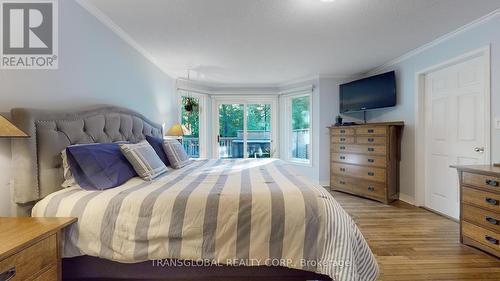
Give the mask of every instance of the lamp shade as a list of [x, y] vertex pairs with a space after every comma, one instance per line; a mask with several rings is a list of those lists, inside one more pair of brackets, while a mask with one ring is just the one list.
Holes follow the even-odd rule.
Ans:
[[0, 138], [15, 138], [30, 137], [25, 133], [19, 129], [15, 126], [8, 120], [4, 117], [0, 115]]
[[166, 136], [175, 136], [179, 137], [192, 134], [191, 133], [190, 130], [184, 125], [177, 123], [176, 123], [167, 131]]

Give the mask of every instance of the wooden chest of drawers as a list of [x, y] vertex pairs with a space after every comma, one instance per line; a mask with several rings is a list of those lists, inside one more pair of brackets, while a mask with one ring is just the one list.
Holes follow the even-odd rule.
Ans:
[[496, 256], [500, 258], [500, 168], [488, 165], [477, 165], [475, 166], [455, 166], [458, 170], [459, 174], [460, 188], [460, 215], [461, 243], [468, 245], [473, 246]]
[[330, 186], [332, 190], [342, 191], [361, 196], [370, 198], [385, 203], [391, 202], [399, 198], [399, 172], [400, 150], [401, 134], [403, 126], [403, 122], [390, 122], [386, 123], [376, 123], [360, 125], [336, 127], [330, 127], [331, 149], [331, 169]]
[[61, 231], [67, 226], [75, 222], [77, 218], [54, 218], [0, 217], [0, 280], [8, 280], [12, 281], [19, 280], [41, 281], [50, 280], [61, 280]]

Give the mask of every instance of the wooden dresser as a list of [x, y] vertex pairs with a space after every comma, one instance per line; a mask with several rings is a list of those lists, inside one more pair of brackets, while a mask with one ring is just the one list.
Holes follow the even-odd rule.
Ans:
[[342, 191], [376, 200], [387, 204], [399, 198], [399, 173], [400, 151], [401, 135], [404, 122], [387, 122], [385, 123], [374, 123], [359, 125], [335, 127], [330, 127], [331, 147], [331, 165], [330, 186], [332, 190]]
[[0, 217], [0, 280], [8, 280], [12, 281], [19, 280], [27, 280], [46, 281], [61, 280], [61, 230], [72, 223], [76, 221], [76, 218], [40, 218], [18, 217]]
[[460, 188], [460, 215], [461, 243], [468, 245], [473, 246], [496, 256], [500, 258], [500, 167], [495, 167], [491, 165], [476, 165], [472, 166], [451, 166], [457, 168], [459, 174]]

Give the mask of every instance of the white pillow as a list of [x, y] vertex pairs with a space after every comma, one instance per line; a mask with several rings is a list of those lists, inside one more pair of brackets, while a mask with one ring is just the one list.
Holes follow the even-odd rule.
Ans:
[[66, 149], [64, 149], [63, 151], [62, 149], [61, 155], [63, 166], [63, 171], [64, 181], [61, 186], [65, 188], [70, 187], [71, 187], [77, 184], [75, 179], [72, 173], [68, 162], [67, 159]]

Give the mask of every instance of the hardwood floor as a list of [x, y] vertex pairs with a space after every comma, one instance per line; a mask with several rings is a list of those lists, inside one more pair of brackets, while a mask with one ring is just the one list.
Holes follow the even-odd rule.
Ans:
[[421, 208], [414, 207], [401, 201], [396, 201], [390, 205], [386, 205], [373, 201], [338, 192], [331, 192], [336, 199], [353, 218], [367, 240], [379, 263], [381, 273], [379, 280], [389, 281], [418, 280], [500, 280], [500, 260], [473, 248], [459, 244], [459, 223]]

